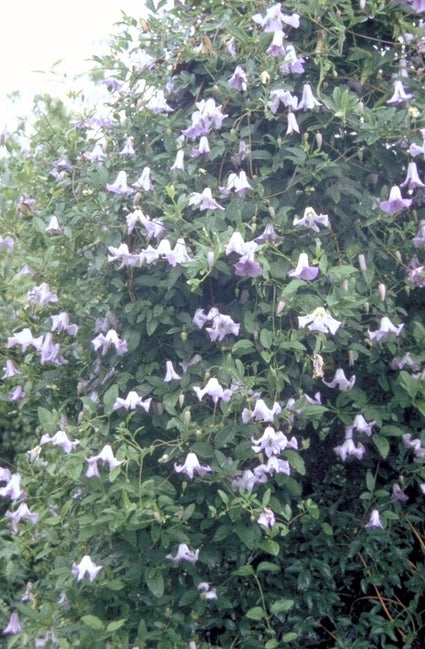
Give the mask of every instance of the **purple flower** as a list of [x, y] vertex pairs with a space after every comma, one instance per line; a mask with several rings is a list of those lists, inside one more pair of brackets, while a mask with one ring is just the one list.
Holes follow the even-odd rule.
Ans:
[[92, 344], [96, 352], [100, 347], [102, 350], [102, 355], [105, 355], [112, 345], [114, 347], [118, 356], [125, 354], [128, 350], [127, 344], [126, 340], [121, 340], [118, 335], [114, 329], [110, 329], [105, 335], [101, 333], [98, 336], [92, 340]]
[[136, 152], [134, 148], [134, 138], [131, 136], [129, 136], [126, 141], [123, 148], [122, 149], [119, 153], [120, 156], [134, 157], [136, 156]]
[[18, 386], [14, 387], [8, 394], [8, 400], [14, 403], [19, 403], [23, 401], [25, 399], [26, 395], [26, 394], [22, 387], [18, 385]]
[[260, 264], [254, 260], [249, 257], [245, 255], [246, 256], [241, 257], [239, 261], [233, 264], [234, 269], [237, 276], [255, 278], [262, 274], [263, 270]]
[[400, 335], [401, 332], [405, 324], [401, 324], [398, 326], [393, 325], [387, 316], [384, 316], [381, 320], [379, 329], [372, 331], [368, 330], [368, 334], [371, 342], [375, 344], [379, 344], [390, 336], [390, 334]]
[[289, 440], [282, 431], [275, 431], [272, 426], [267, 426], [262, 436], [257, 440], [251, 438], [253, 452], [257, 453], [264, 452], [267, 457], [279, 454], [287, 448], [298, 449], [298, 443], [294, 436]]
[[285, 49], [283, 45], [283, 39], [285, 35], [282, 30], [278, 30], [273, 32], [273, 37], [271, 42], [269, 46], [266, 51], [267, 54], [274, 57], [285, 56]]
[[49, 442], [55, 446], [60, 446], [67, 455], [79, 445], [79, 440], [75, 440], [73, 441], [69, 439], [65, 431], [60, 430], [52, 437], [48, 434], [44, 434], [41, 438], [39, 443], [41, 447]]
[[271, 101], [269, 105], [270, 111], [275, 115], [279, 109], [281, 102], [283, 105], [291, 110], [297, 110], [298, 101], [296, 97], [292, 95], [289, 90], [279, 89], [270, 91], [270, 97]]
[[420, 179], [418, 173], [417, 166], [415, 162], [409, 162], [407, 170], [406, 178], [404, 182], [399, 185], [403, 188], [406, 187], [411, 190], [420, 187], [425, 187], [425, 185]]
[[30, 520], [33, 525], [38, 521], [39, 515], [38, 513], [31, 512], [26, 504], [22, 502], [14, 512], [7, 510], [4, 516], [9, 519], [11, 524], [10, 526], [13, 534], [17, 534], [19, 531], [19, 524], [21, 520]]
[[380, 519], [380, 514], [378, 510], [374, 509], [371, 514], [370, 518], [368, 522], [365, 526], [366, 529], [370, 529], [375, 528], [383, 529], [383, 526]]
[[246, 91], [247, 87], [247, 77], [246, 73], [242, 67], [239, 64], [235, 69], [235, 70], [232, 76], [229, 80], [229, 84], [239, 91]]
[[398, 79], [396, 79], [393, 84], [393, 96], [385, 103], [394, 104], [401, 104], [413, 98], [413, 95], [405, 92], [402, 81]]
[[188, 203], [190, 205], [199, 205], [201, 210], [205, 210], [209, 209], [214, 210], [218, 209], [223, 210], [225, 209], [216, 202], [212, 197], [211, 189], [207, 187], [200, 193], [196, 192], [192, 193]]
[[205, 160], [209, 159], [210, 153], [210, 148], [208, 139], [205, 135], [200, 138], [198, 147], [192, 149], [192, 157], [197, 158], [203, 156]]
[[151, 170], [149, 166], [145, 166], [139, 178], [132, 186], [137, 189], [142, 189], [147, 192], [153, 189], [155, 187], [151, 181], [151, 176], [150, 178]]
[[57, 331], [59, 333], [65, 331], [72, 336], [76, 336], [78, 332], [78, 326], [75, 324], [70, 324], [69, 319], [69, 314], [66, 312], [62, 312], [58, 314], [50, 316], [52, 321], [51, 332]]
[[408, 433], [402, 435], [403, 442], [407, 449], [408, 448], [413, 449], [415, 457], [421, 458], [425, 458], [425, 448], [422, 447], [422, 441], [418, 438], [412, 440], [412, 434]]
[[171, 170], [176, 171], [184, 171], [185, 167], [184, 166], [184, 151], [183, 149], [179, 149], [176, 154], [176, 157], [174, 162], [172, 166], [171, 165]]
[[293, 223], [294, 226], [299, 226], [306, 227], [315, 231], [316, 232], [320, 232], [319, 226], [324, 227], [329, 227], [329, 222], [328, 215], [324, 214], [320, 214], [318, 215], [312, 207], [306, 207], [302, 218], [295, 216]]
[[174, 464], [174, 470], [178, 473], [183, 473], [193, 480], [194, 475], [197, 474], [202, 477], [207, 473], [211, 471], [211, 467], [208, 465], [201, 465], [196, 454], [190, 451], [187, 456], [185, 461], [182, 465]]
[[127, 185], [127, 173], [123, 170], [118, 173], [115, 182], [111, 184], [107, 183], [106, 186], [107, 191], [117, 194], [130, 194], [134, 191]]
[[308, 255], [305, 253], [300, 253], [298, 261], [296, 268], [294, 270], [288, 271], [288, 276], [304, 280], [308, 280], [311, 281], [317, 278], [319, 271], [318, 267], [309, 266]]
[[178, 564], [181, 560], [187, 561], [191, 563], [195, 563], [198, 559], [199, 555], [199, 549], [195, 550], [196, 551], [191, 551], [185, 543], [180, 543], [176, 554], [174, 557], [170, 554], [166, 555], [166, 559], [173, 561], [173, 563]]
[[50, 286], [45, 282], [40, 285], [33, 288], [27, 294], [27, 298], [26, 307], [31, 306], [43, 306], [49, 303], [54, 303], [58, 302], [58, 296], [50, 290]]
[[303, 74], [305, 70], [304, 69], [304, 59], [301, 57], [297, 57], [295, 49], [292, 44], [288, 44], [285, 49], [285, 54], [284, 63], [280, 66], [279, 70], [282, 74], [286, 74], [290, 73], [295, 74]]
[[420, 220], [419, 225], [419, 227], [416, 236], [412, 241], [415, 247], [420, 247], [425, 245], [425, 220]]
[[355, 374], [349, 379], [346, 378], [345, 374], [343, 369], [337, 369], [334, 376], [333, 380], [330, 382], [323, 381], [324, 384], [331, 388], [339, 387], [337, 388], [341, 391], [346, 391], [350, 389], [354, 386], [356, 379]]
[[406, 367], [414, 372], [418, 372], [420, 369], [420, 364], [415, 361], [411, 356], [410, 352], [406, 352], [403, 356], [398, 356], [393, 358], [390, 365], [391, 369], [396, 370], [400, 370]]
[[7, 344], [7, 348], [10, 348], [16, 345], [20, 345], [24, 353], [29, 346], [33, 346], [35, 349], [39, 350], [42, 342], [43, 337], [34, 338], [29, 328], [25, 328], [19, 332], [8, 338]]
[[300, 328], [306, 327], [311, 331], [316, 331], [326, 333], [330, 333], [334, 335], [342, 323], [335, 319], [322, 307], [317, 307], [312, 313], [305, 316], [299, 316], [298, 319]]
[[204, 388], [202, 389], [198, 386], [194, 386], [193, 388], [200, 402], [206, 394], [210, 396], [216, 405], [220, 399], [227, 402], [231, 399], [232, 395], [232, 391], [229, 389], [223, 389], [223, 388], [215, 377], [211, 377], [208, 381]]
[[274, 417], [282, 412], [281, 406], [275, 401], [271, 409], [267, 406], [263, 399], [257, 399], [254, 408], [252, 412], [245, 408], [242, 413], [242, 420], [244, 424], [248, 423], [252, 419], [259, 421], [269, 422], [272, 423], [274, 419]]
[[391, 188], [390, 193], [389, 200], [385, 201], [381, 201], [379, 204], [381, 210], [387, 213], [392, 215], [397, 213], [409, 207], [412, 203], [412, 199], [402, 199], [401, 192], [399, 186], [395, 185]]
[[288, 24], [294, 28], [299, 28], [299, 14], [293, 14], [290, 16], [281, 12], [281, 3], [277, 3], [268, 8], [264, 17], [260, 14], [255, 14], [252, 18], [253, 21], [262, 26], [265, 32], [272, 32], [282, 29], [282, 23]]
[[1, 378], [4, 380], [4, 379], [9, 378], [22, 374], [23, 373], [16, 369], [12, 360], [8, 359], [7, 358], [5, 366], [3, 366], [4, 373]]
[[125, 243], [121, 243], [118, 247], [108, 246], [108, 262], [113, 262], [117, 261], [117, 260], [121, 262], [119, 268], [122, 268], [126, 266], [135, 266], [140, 264], [140, 254], [134, 254], [129, 252], [128, 245]]
[[164, 382], [170, 382], [176, 380], [180, 380], [181, 376], [175, 371], [173, 364], [171, 360], [167, 360], [166, 363], [166, 373], [164, 378]]
[[230, 174], [226, 186], [219, 188], [222, 196], [228, 196], [232, 190], [233, 191], [240, 196], [252, 190], [253, 188], [249, 183], [246, 174], [243, 170], [238, 173], [240, 174], [232, 173]]
[[124, 462], [122, 461], [118, 461], [115, 457], [113, 453], [112, 449], [110, 445], [105, 445], [99, 454], [86, 459], [89, 466], [86, 472], [86, 477], [99, 477], [99, 473], [97, 465], [97, 461], [101, 461], [104, 466], [108, 465], [110, 471], [112, 471], [121, 464]]
[[339, 456], [342, 461], [345, 462], [347, 458], [353, 456], [360, 460], [362, 459], [364, 454], [366, 450], [362, 443], [358, 443], [356, 446], [351, 438], [347, 438], [342, 445], [338, 446], [333, 449], [335, 453]]
[[197, 110], [192, 115], [192, 123], [190, 127], [182, 131], [182, 134], [191, 139], [195, 139], [204, 135], [208, 135], [213, 127], [217, 129], [221, 128], [223, 120], [228, 116], [222, 113], [222, 106], [216, 106], [214, 99], [210, 98], [196, 103]]
[[43, 336], [42, 341], [39, 347], [40, 356], [40, 360], [41, 364], [52, 363], [58, 365], [63, 365], [68, 363], [60, 354], [60, 344], [53, 341], [53, 337], [50, 331]]
[[83, 158], [91, 162], [102, 162], [105, 160], [106, 156], [104, 148], [106, 146], [102, 142], [98, 142], [93, 147], [92, 151], [87, 151], [83, 153]]
[[89, 555], [84, 555], [79, 564], [73, 563], [71, 571], [73, 576], [79, 581], [83, 580], [84, 576], [87, 575], [92, 583], [102, 569], [102, 565], [97, 565], [94, 563]]
[[127, 411], [130, 410], [135, 410], [140, 407], [144, 409], [147, 412], [149, 412], [150, 406], [152, 399], [150, 398], [143, 400], [143, 398], [136, 393], [138, 392], [132, 390], [126, 395], [128, 396], [124, 399], [118, 397], [115, 402], [113, 406], [113, 411], [124, 407]]
[[14, 241], [9, 235], [4, 238], [0, 236], [0, 251], [7, 250], [13, 250], [14, 246]]
[[257, 523], [268, 528], [272, 528], [275, 525], [276, 521], [274, 512], [269, 508], [265, 507], [263, 511], [257, 520]]
[[401, 502], [405, 502], [409, 500], [409, 498], [403, 491], [398, 483], [394, 483], [392, 489], [391, 502], [395, 502], [397, 501]]
[[321, 106], [321, 102], [315, 99], [310, 85], [311, 84], [307, 83], [303, 85], [302, 97], [295, 110], [299, 110], [303, 109], [306, 110], [310, 110], [316, 107]]
[[209, 584], [206, 582], [200, 582], [197, 588], [199, 589], [197, 590], [201, 592], [201, 597], [207, 600], [216, 600], [217, 598], [217, 593], [215, 588], [211, 588]]
[[358, 431], [356, 432], [365, 433], [369, 438], [372, 434], [372, 427], [376, 424], [375, 420], [368, 423], [362, 414], [357, 414], [354, 418], [353, 422], [351, 426], [347, 426], [345, 430], [346, 439], [351, 438], [353, 431]]
[[18, 472], [14, 474], [11, 474], [9, 479], [2, 477], [2, 481], [7, 480], [7, 483], [4, 487], [0, 488], [0, 497], [9, 497], [12, 501], [25, 498], [26, 496], [25, 492], [21, 489], [21, 476]]
[[[268, 458], [268, 459], [265, 465], [260, 465], [264, 471], [266, 473], [271, 476], [278, 474], [283, 474], [290, 475], [290, 466], [288, 461], [277, 458], [274, 454]], [[254, 472], [257, 476], [257, 470], [261, 467], [257, 467], [257, 469], [254, 469]]]
[[17, 612], [12, 612], [9, 619], [8, 623], [4, 630], [2, 631], [2, 635], [15, 635], [21, 633], [23, 630], [20, 624], [19, 618]]
[[210, 321], [212, 326], [206, 328], [211, 341], [221, 341], [227, 335], [239, 335], [240, 324], [234, 322], [230, 316], [221, 313], [213, 306], [208, 313], [207, 315], [203, 309], [197, 309], [193, 318], [193, 323], [201, 328]]
[[156, 90], [147, 103], [146, 108], [156, 114], [164, 113], [173, 112], [173, 110], [167, 103], [165, 99], [164, 90]]

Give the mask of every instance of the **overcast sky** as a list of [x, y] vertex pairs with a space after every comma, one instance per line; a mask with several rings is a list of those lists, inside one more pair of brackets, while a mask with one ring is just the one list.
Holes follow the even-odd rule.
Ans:
[[[74, 75], [90, 68], [90, 64], [85, 60], [95, 53], [107, 53], [107, 40], [113, 29], [113, 24], [121, 19], [121, 9], [127, 14], [138, 18], [144, 14], [143, 0], [69, 0], [65, 2], [57, 0], [2, 0], [0, 33], [0, 134], [5, 124], [12, 128], [17, 117], [30, 109], [32, 96], [39, 92], [48, 92], [52, 94], [65, 93], [67, 87], [73, 87], [71, 80]], [[22, 100], [12, 108], [6, 97], [17, 89], [21, 92]], [[61, 59], [64, 60], [55, 67], [55, 82], [48, 73], [54, 63]]]

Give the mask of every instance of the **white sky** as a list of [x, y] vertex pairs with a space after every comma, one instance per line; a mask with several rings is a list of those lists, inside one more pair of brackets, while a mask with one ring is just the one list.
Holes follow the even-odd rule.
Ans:
[[[137, 19], [145, 13], [143, 0], [1, 0], [0, 19], [0, 134], [6, 124], [10, 129], [16, 125], [18, 116], [22, 116], [31, 109], [31, 100], [35, 93], [48, 92], [53, 95], [64, 95], [69, 88], [82, 87], [72, 83], [73, 76], [91, 68], [91, 63], [84, 60], [95, 54], [108, 53], [107, 43], [109, 35], [114, 32], [113, 24], [121, 19], [121, 10]], [[20, 91], [22, 99], [16, 104], [12, 104], [6, 97], [16, 90]], [[49, 72], [55, 62], [61, 59], [61, 63], [55, 67], [54, 81]]]

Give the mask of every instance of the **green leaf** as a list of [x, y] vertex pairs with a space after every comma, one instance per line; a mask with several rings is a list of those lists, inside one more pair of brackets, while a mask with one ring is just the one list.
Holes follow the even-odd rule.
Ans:
[[278, 600], [273, 603], [270, 608], [271, 613], [275, 614], [276, 615], [286, 612], [291, 609], [294, 604], [294, 600], [288, 599], [281, 599], [283, 600]]
[[127, 620], [127, 618], [123, 618], [109, 623], [106, 628], [106, 632], [111, 633], [117, 630], [123, 626]]
[[86, 626], [96, 631], [104, 631], [105, 627], [103, 621], [97, 617], [93, 615], [84, 615], [86, 616], [82, 616], [81, 620], [85, 626]]
[[47, 409], [43, 407], [38, 407], [37, 411], [38, 419], [43, 429], [43, 431], [49, 434], [56, 432], [58, 425], [58, 419], [56, 415], [52, 413]]
[[258, 606], [257, 606], [248, 610], [245, 615], [250, 619], [260, 621], [258, 620], [262, 620], [265, 616], [264, 609]]
[[281, 639], [283, 643], [287, 643], [292, 642], [298, 638], [298, 634], [295, 632], [289, 632], [285, 634], [284, 634]]
[[118, 387], [115, 383], [107, 390], [103, 396], [103, 401], [105, 408], [106, 414], [111, 414], [113, 411], [113, 406], [115, 402], [119, 395], [119, 391]]
[[272, 563], [267, 561], [261, 561], [257, 567], [257, 573], [262, 572], [280, 572], [281, 570], [281, 566]]
[[279, 641], [275, 640], [277, 639], [271, 638], [273, 639], [268, 640], [265, 645], [264, 644], [265, 649], [276, 649], [279, 645]]
[[278, 543], [275, 541], [268, 539], [264, 539], [259, 543], [260, 547], [263, 551], [268, 553], [274, 556], [278, 556], [280, 551], [280, 547]]
[[390, 445], [388, 439], [382, 435], [376, 433], [372, 435], [372, 439], [380, 454], [383, 459], [386, 459], [389, 453]]
[[254, 574], [254, 570], [252, 566], [253, 565], [248, 564], [247, 565], [241, 566], [233, 571], [232, 570], [232, 575], [235, 576], [249, 576]]
[[289, 449], [285, 451], [286, 457], [291, 467], [297, 471], [301, 475], [305, 475], [305, 464], [303, 459], [297, 451]]
[[164, 594], [164, 590], [165, 586], [164, 579], [163, 575], [160, 569], [154, 568], [148, 568], [145, 574], [145, 581], [149, 589], [154, 596], [159, 598]]

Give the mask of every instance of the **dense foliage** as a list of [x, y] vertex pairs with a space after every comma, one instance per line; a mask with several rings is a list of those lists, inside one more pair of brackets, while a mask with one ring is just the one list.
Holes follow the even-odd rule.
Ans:
[[106, 88], [109, 98], [85, 115], [71, 114], [48, 97], [38, 98], [34, 129], [4, 136], [7, 155], [1, 160], [0, 221], [2, 358], [0, 499], [1, 647], [228, 649], [420, 647], [424, 644], [425, 352], [425, 204], [424, 27], [424, 2], [295, 0], [273, 5], [260, 0], [192, 0], [167, 11], [151, 5], [149, 19], [123, 18], [106, 57], [97, 59], [92, 84]]

